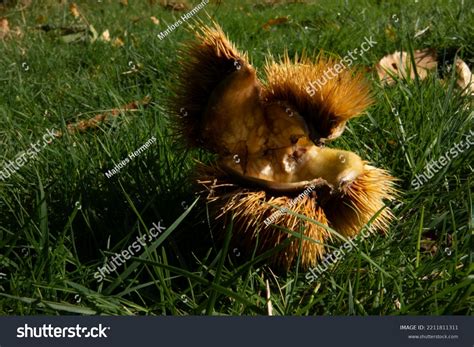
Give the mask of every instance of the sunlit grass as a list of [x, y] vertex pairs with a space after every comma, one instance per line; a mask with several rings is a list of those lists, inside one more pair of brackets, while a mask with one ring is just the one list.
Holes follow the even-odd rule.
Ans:
[[[307, 315], [472, 314], [472, 291], [468, 277], [474, 216], [473, 207], [473, 150], [465, 150], [418, 190], [411, 188], [411, 182], [430, 160], [435, 160], [474, 129], [470, 100], [457, 89], [452, 74], [443, 83], [435, 77], [422, 81], [403, 81], [384, 89], [369, 71], [375, 102], [366, 115], [351, 122], [344, 136], [333, 146], [350, 149], [377, 166], [391, 171], [400, 181], [401, 198], [392, 207], [397, 218], [387, 235], [376, 235], [366, 240], [309, 286], [302, 270], [294, 268], [288, 273], [274, 273], [264, 262], [285, 247], [285, 243], [264, 254], [243, 259], [243, 253], [226, 242], [232, 231], [232, 223], [223, 230], [208, 218], [204, 201], [195, 201], [191, 176], [195, 159], [206, 160], [207, 153], [184, 151], [174, 142], [165, 106], [176, 65], [176, 51], [180, 42], [191, 37], [183, 25], [162, 40], [156, 36], [183, 13], [166, 11], [153, 2], [136, 1], [125, 7], [116, 2], [76, 1], [82, 14], [99, 35], [109, 29], [111, 41], [64, 43], [59, 30], [41, 31], [39, 24], [69, 28], [85, 22], [72, 16], [67, 6], [54, 1], [34, 2], [29, 8], [9, 7], [4, 14], [12, 28], [19, 26], [24, 36], [0, 41], [0, 167], [41, 137], [47, 128], [61, 129], [65, 135], [42, 150], [36, 160], [28, 163], [6, 181], [0, 181], [0, 314], [51, 314], [186, 315], [190, 314], [251, 315], [267, 313], [265, 280], [269, 280], [274, 315]], [[310, 54], [322, 50], [342, 56], [372, 35], [378, 43], [355, 64], [370, 68], [383, 56], [396, 50], [456, 47], [472, 67], [474, 12], [461, 2], [439, 1], [422, 2], [404, 1], [403, 6], [365, 1], [325, 1], [306, 4], [255, 5], [252, 1], [227, 1], [220, 5], [210, 4], [204, 9], [218, 21], [240, 49], [248, 51], [254, 65], [260, 70], [268, 53], [279, 56], [287, 49], [291, 55], [304, 50]], [[93, 277], [98, 268], [162, 219], [167, 231], [100, 283]], [[68, 135], [65, 125], [149, 96], [152, 104], [135, 112], [125, 112], [95, 131]], [[110, 179], [103, 174], [154, 136], [157, 142]], [[270, 19], [288, 15], [288, 22], [264, 30], [262, 26]], [[430, 25], [427, 33], [415, 39], [414, 33]], [[125, 43], [122, 47], [112, 45], [117, 36]], [[153, 15], [161, 21], [158, 27], [148, 18]], [[281, 230], [299, 238], [297, 230]]]

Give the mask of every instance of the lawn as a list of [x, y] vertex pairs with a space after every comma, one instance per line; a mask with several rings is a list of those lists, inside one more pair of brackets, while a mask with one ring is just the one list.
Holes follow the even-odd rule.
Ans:
[[[474, 132], [472, 98], [458, 89], [452, 68], [423, 80], [401, 80], [389, 87], [381, 85], [372, 67], [384, 56], [398, 50], [410, 51], [431, 47], [440, 53], [455, 51], [472, 68], [474, 61], [474, 7], [472, 1], [332, 1], [210, 1], [204, 8], [161, 40], [157, 35], [201, 2], [191, 0], [187, 11], [170, 10], [156, 0], [100, 1], [76, 1], [76, 6], [65, 0], [0, 1], [0, 16], [9, 22], [9, 33], [0, 40], [0, 170], [21, 156], [23, 160], [8, 178], [0, 179], [0, 315], [74, 314], [139, 315], [268, 315], [268, 294], [273, 308], [273, 315], [468, 315], [473, 313], [471, 262], [474, 217], [473, 174], [474, 150], [465, 147], [417, 190], [411, 183], [431, 161], [437, 160]], [[305, 279], [306, 272], [296, 267], [285, 273], [271, 268], [265, 262], [273, 253], [247, 257], [216, 235], [232, 233], [232, 223], [222, 230], [208, 214], [205, 201], [197, 198], [192, 177], [197, 160], [208, 162], [211, 155], [200, 150], [185, 150], [176, 142], [167, 108], [177, 69], [177, 50], [181, 43], [193, 37], [187, 26], [199, 18], [209, 23], [206, 13], [215, 19], [238, 47], [247, 52], [259, 73], [268, 55], [279, 57], [287, 50], [290, 56], [305, 51], [312, 56], [322, 51], [340, 58], [370, 37], [377, 43], [353, 64], [366, 72], [375, 101], [364, 116], [351, 121], [344, 135], [330, 146], [349, 149], [398, 178], [399, 199], [391, 205], [396, 218], [386, 235], [375, 235], [360, 241], [358, 246], [311, 284]], [[115, 254], [127, 249], [139, 251], [100, 279], [102, 269]], [[108, 115], [107, 122], [82, 130], [80, 122], [100, 115]], [[156, 238], [142, 238], [155, 223]], [[277, 23], [263, 27], [272, 19], [285, 17]], [[43, 142], [49, 130], [56, 135]], [[39, 147], [35, 155], [28, 155], [35, 145]], [[122, 162], [114, 174], [105, 174]], [[452, 56], [446, 55], [446, 62], [452, 65]], [[70, 124], [78, 125], [70, 132]]]

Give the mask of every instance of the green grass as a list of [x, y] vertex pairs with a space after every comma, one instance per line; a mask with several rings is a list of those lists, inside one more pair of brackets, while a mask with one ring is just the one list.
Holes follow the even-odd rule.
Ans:
[[[271, 299], [275, 315], [322, 315], [473, 314], [471, 269], [473, 218], [473, 150], [466, 150], [417, 191], [409, 184], [430, 160], [436, 160], [473, 129], [472, 102], [455, 87], [455, 78], [449, 74], [444, 85], [436, 76], [423, 81], [401, 81], [391, 88], [383, 88], [372, 73], [368, 73], [376, 101], [365, 116], [351, 122], [346, 133], [333, 146], [350, 149], [375, 165], [390, 170], [400, 181], [401, 198], [392, 206], [397, 218], [386, 236], [372, 236], [309, 286], [301, 269], [275, 274], [264, 262], [277, 250], [247, 258], [227, 242], [232, 233], [232, 224], [222, 231], [208, 218], [204, 201], [195, 201], [191, 179], [195, 159], [206, 160], [208, 154], [197, 151], [182, 152], [174, 142], [164, 104], [169, 97], [179, 43], [191, 36], [182, 25], [161, 41], [156, 36], [181, 15], [164, 9], [153, 1], [130, 1], [127, 7], [116, 1], [77, 1], [80, 11], [99, 34], [108, 29], [113, 40], [118, 36], [125, 42], [122, 47], [98, 41], [65, 42], [60, 30], [38, 30], [40, 24], [66, 28], [84, 23], [72, 17], [66, 5], [44, 0], [26, 7], [13, 4], [0, 13], [9, 20], [11, 28], [19, 27], [24, 36], [0, 41], [0, 167], [38, 140], [51, 127], [65, 132], [67, 124], [151, 95], [152, 103], [138, 112], [122, 114], [96, 131], [59, 137], [6, 181], [0, 181], [0, 313], [6, 315], [48, 314], [177, 315], [202, 314], [229, 315], [250, 315], [267, 314], [266, 279], [270, 282]], [[377, 44], [355, 63], [360, 67], [371, 67], [383, 56], [394, 51], [434, 47], [440, 50], [455, 47], [472, 68], [474, 45], [474, 9], [472, 1], [402, 1], [401, 5], [386, 1], [321, 1], [304, 4], [280, 4], [269, 6], [249, 1], [224, 1], [223, 5], [210, 4], [205, 7], [240, 48], [248, 51], [255, 66], [261, 69], [268, 53], [278, 56], [288, 49], [290, 55], [305, 50], [312, 54], [321, 50], [342, 56], [372, 35]], [[145, 250], [99, 284], [93, 275], [105, 262], [105, 257], [125, 249], [158, 221], [168, 229], [147, 245]], [[155, 135], [158, 142], [110, 179], [104, 173]], [[289, 21], [265, 31], [260, 27], [270, 19], [288, 15]], [[429, 31], [414, 39], [415, 33], [430, 25]], [[148, 18], [153, 15], [161, 21], [158, 27]], [[223, 242], [218, 242], [217, 232], [226, 234]], [[126, 74], [132, 64], [138, 67], [136, 71]]]

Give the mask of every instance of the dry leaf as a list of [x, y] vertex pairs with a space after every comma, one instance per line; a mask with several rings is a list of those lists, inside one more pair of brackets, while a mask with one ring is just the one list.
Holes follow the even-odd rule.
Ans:
[[397, 34], [396, 36], [396, 32], [393, 27], [389, 24], [385, 29], [385, 35], [391, 42], [395, 41]]
[[8, 38], [17, 37], [15, 38], [20, 38], [23, 36], [23, 32], [21, 30], [19, 26], [17, 26], [12, 29], [10, 29], [9, 23], [7, 18], [0, 18], [0, 40], [5, 40]]
[[165, 7], [167, 9], [175, 11], [184, 11], [189, 9], [189, 8], [188, 4], [184, 2], [174, 1], [170, 1], [164, 0], [163, 2], [162, 0], [161, 6]]
[[120, 47], [124, 46], [124, 42], [121, 38], [117, 37], [112, 43], [113, 46], [116, 47]]
[[45, 24], [47, 21], [47, 17], [42, 15], [38, 15], [40, 16], [37, 16], [35, 20], [37, 24]]
[[128, 6], [128, 0], [121, 0], [120, 3], [120, 4], [124, 6]]
[[270, 27], [273, 26], [288, 22], [288, 17], [281, 17], [277, 18], [271, 19], [265, 23], [262, 27], [265, 30], [269, 30]]
[[155, 16], [151, 16], [150, 18], [152, 22], [156, 25], [159, 25], [160, 23], [160, 22]]
[[[80, 132], [81, 133], [85, 132], [90, 129], [94, 129], [112, 117], [116, 117], [121, 113], [128, 111], [132, 111], [136, 110], [141, 106], [145, 107], [149, 104], [151, 100], [151, 96], [146, 96], [141, 100], [135, 101], [125, 105], [119, 108], [115, 108], [108, 111], [104, 113], [98, 114], [92, 118], [79, 121], [75, 123], [71, 123], [67, 125], [67, 133], [71, 134]], [[60, 131], [55, 134], [56, 137], [61, 137], [64, 135]]]
[[280, 4], [305, 4], [306, 2], [306, 0], [264, 0], [263, 3], [256, 5], [259, 6], [274, 6]]
[[76, 4], [75, 3], [71, 3], [69, 7], [70, 13], [74, 16], [72, 17], [77, 18], [81, 15], [80, 14], [79, 10]]
[[461, 59], [457, 58], [455, 62], [455, 70], [457, 78], [457, 83], [460, 88], [463, 89], [465, 94], [467, 95], [469, 94], [474, 95], [474, 78], [467, 64]]
[[108, 29], [104, 31], [101, 35], [99, 40], [106, 42], [108, 42], [112, 39], [110, 39], [110, 34]]
[[10, 32], [9, 24], [8, 20], [5, 18], [1, 18], [0, 21], [0, 40], [2, 40], [8, 36]]
[[[394, 80], [391, 75], [397, 76], [403, 78], [409, 78], [413, 79], [415, 77], [415, 73], [411, 58], [406, 52], [402, 51], [402, 52], [397, 51], [392, 54], [383, 57], [376, 66], [377, 73], [381, 81], [385, 84], [393, 84]], [[424, 49], [422, 50], [418, 50], [414, 52], [414, 59], [417, 73], [420, 79], [423, 79], [427, 77], [429, 71], [436, 70], [437, 66], [436, 53], [433, 49]]]

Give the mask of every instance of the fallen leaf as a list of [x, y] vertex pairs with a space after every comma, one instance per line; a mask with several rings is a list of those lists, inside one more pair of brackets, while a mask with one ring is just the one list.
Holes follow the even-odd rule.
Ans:
[[393, 26], [389, 24], [385, 29], [385, 35], [391, 42], [395, 41], [397, 34], [396, 36], [396, 32], [393, 27]]
[[43, 16], [44, 15], [40, 15], [38, 16], [37, 16], [35, 20], [37, 24], [43, 24], [47, 22], [47, 17]]
[[0, 38], [2, 41], [5, 37], [6, 38], [10, 31], [9, 24], [8, 20], [5, 18], [0, 18]]
[[74, 16], [72, 17], [76, 18], [80, 17], [80, 13], [78, 8], [76, 4], [75, 3], [71, 3], [69, 7], [70, 13]]
[[116, 47], [120, 47], [124, 46], [124, 42], [121, 38], [117, 37], [112, 43], [113, 46]]
[[160, 22], [155, 16], [151, 16], [150, 18], [152, 22], [156, 25], [159, 25], [160, 23]]
[[456, 58], [455, 63], [455, 70], [457, 78], [457, 83], [460, 88], [464, 90], [464, 94], [468, 95], [469, 94], [474, 95], [474, 78], [467, 64], [460, 58]]
[[[383, 57], [376, 66], [377, 73], [382, 83], [390, 85], [395, 82], [392, 76], [395, 76], [401, 78], [408, 78], [412, 79], [415, 77], [415, 73], [411, 58], [406, 52], [402, 51], [402, 52], [397, 51], [392, 54]], [[414, 52], [414, 59], [417, 73], [420, 79], [426, 78], [429, 72], [437, 69], [436, 51], [432, 49], [424, 49], [422, 50], [418, 50]]]
[[160, 5], [169, 10], [178, 11], [184, 11], [189, 9], [188, 3], [175, 1], [170, 1], [164, 0]]
[[120, 4], [124, 6], [128, 6], [128, 0], [121, 0], [120, 3]]
[[[117, 116], [121, 113], [128, 111], [135, 111], [141, 106], [145, 107], [149, 104], [151, 100], [151, 96], [145, 96], [142, 100], [134, 101], [125, 105], [124, 105], [119, 108], [115, 108], [99, 114], [89, 119], [81, 120], [77, 122], [73, 123], [69, 123], [67, 126], [67, 130], [68, 134], [81, 133], [85, 132], [90, 129], [94, 129], [111, 118]], [[62, 137], [63, 133], [59, 131], [54, 135], [57, 137]]]
[[280, 18], [276, 18], [268, 20], [262, 27], [265, 30], [269, 30], [270, 27], [273, 26], [288, 22], [288, 17], [278, 17]]
[[110, 42], [110, 34], [108, 29], [104, 31], [101, 35], [99, 39], [100, 41], [109, 42]]
[[[308, 2], [305, 0], [262, 0], [264, 1], [257, 3], [259, 4], [253, 5], [256, 7], [260, 7], [264, 8], [265, 7], [270, 7], [281, 4], [305, 4]], [[220, 2], [220, 0], [215, 0], [216, 2]]]

